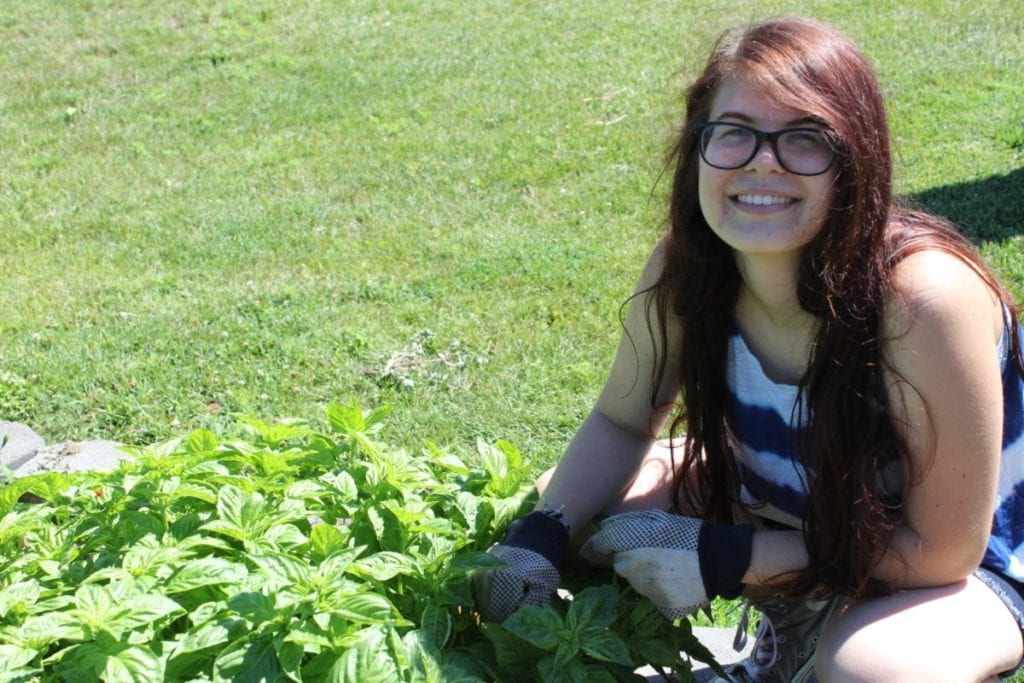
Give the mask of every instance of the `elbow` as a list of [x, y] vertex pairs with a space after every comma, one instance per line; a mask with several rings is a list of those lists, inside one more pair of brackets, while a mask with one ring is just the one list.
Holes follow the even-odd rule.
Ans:
[[948, 547], [934, 548], [929, 551], [925, 550], [915, 571], [920, 587], [937, 586], [953, 584], [964, 580], [972, 574], [980, 565], [986, 550], [986, 543], [977, 543], [973, 539]]
[[934, 574], [933, 578], [932, 585], [946, 585], [956, 583], [965, 580], [977, 569], [981, 562], [981, 555], [975, 561], [966, 561], [962, 560], [953, 562], [949, 562], [942, 564]]
[[955, 538], [945, 538], [940, 541], [925, 539], [903, 526], [902, 533], [897, 532], [897, 540], [893, 547], [897, 567], [883, 561], [875, 577], [888, 582], [897, 588], [922, 588], [953, 584], [962, 581], [972, 574], [981, 563], [987, 548], [987, 535], [966, 534]]
[[623, 438], [646, 442], [653, 439], [648, 425], [641, 425], [637, 419], [630, 420], [627, 416], [620, 416], [602, 409], [598, 406], [591, 410], [584, 424], [604, 432], [619, 434]]
[[937, 545], [934, 553], [937, 558], [937, 562], [950, 583], [962, 580], [971, 575], [980, 565], [984, 558], [988, 548], [989, 534], [988, 525], [978, 524], [952, 537]]

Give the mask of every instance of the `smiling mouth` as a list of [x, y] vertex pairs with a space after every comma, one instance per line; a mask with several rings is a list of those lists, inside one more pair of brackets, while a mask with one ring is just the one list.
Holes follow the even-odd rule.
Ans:
[[740, 203], [746, 204], [763, 206], [776, 205], [784, 205], [796, 202], [795, 198], [772, 195], [741, 194], [735, 196], [734, 200]]

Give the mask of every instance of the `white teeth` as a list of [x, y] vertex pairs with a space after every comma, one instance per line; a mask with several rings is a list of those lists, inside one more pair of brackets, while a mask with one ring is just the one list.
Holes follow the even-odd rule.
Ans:
[[766, 205], [785, 204], [795, 201], [791, 198], [778, 196], [760, 195], [754, 195], [744, 194], [737, 196], [737, 200], [742, 203], [758, 205]]

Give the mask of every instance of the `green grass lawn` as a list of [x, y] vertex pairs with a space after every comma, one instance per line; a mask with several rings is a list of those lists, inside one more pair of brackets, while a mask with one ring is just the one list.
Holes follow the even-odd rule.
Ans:
[[328, 400], [356, 398], [366, 406], [394, 404], [390, 437], [413, 450], [427, 439], [469, 450], [478, 437], [510, 439], [540, 469], [554, 462], [596, 396], [618, 337], [618, 312], [661, 228], [666, 189], [662, 160], [680, 113], [680, 84], [702, 64], [713, 36], [733, 23], [794, 11], [836, 23], [863, 46], [885, 83], [894, 132], [899, 192], [958, 221], [1019, 298], [1024, 292], [1024, 8], [1007, 0], [738, 2], [715, 6], [689, 1], [520, 3], [392, 0], [175, 2], [99, 0], [22, 0], [0, 4], [0, 418], [27, 422], [50, 441], [93, 438], [146, 442], [199, 427], [219, 428], [232, 413], [317, 418]]
[[599, 389], [617, 337], [617, 313], [661, 227], [666, 182], [658, 183], [666, 144], [679, 118], [679, 84], [701, 64], [713, 35], [734, 22], [785, 12], [804, 12], [840, 25], [864, 46], [885, 81], [896, 139], [899, 189], [959, 220], [1018, 293], [1024, 290], [1020, 265], [1024, 177], [1024, 48], [1020, 40], [1024, 11], [1008, 2], [749, 2], [711, 11], [703, 3], [291, 2], [25, 2], [0, 8], [0, 219], [5, 235], [0, 257], [0, 417], [30, 423], [50, 441], [101, 437], [143, 442], [199, 426], [217, 426], [231, 412], [312, 417], [328, 399], [355, 397], [367, 405], [395, 404], [395, 437], [413, 449], [428, 439], [467, 447], [479, 436], [508, 438], [543, 467], [557, 457]]

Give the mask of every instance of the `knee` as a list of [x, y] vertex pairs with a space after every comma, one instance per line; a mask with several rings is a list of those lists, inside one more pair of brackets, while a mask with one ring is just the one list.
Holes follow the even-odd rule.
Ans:
[[817, 679], [823, 683], [907, 683], [921, 681], [958, 681], [967, 679], [960, 678], [946, 665], [941, 657], [921, 657], [921, 648], [915, 643], [913, 634], [897, 634], [883, 621], [876, 620], [877, 615], [865, 615], [855, 608], [835, 616], [823, 631], [815, 655], [815, 671]]
[[878, 651], [872, 640], [872, 634], [861, 629], [852, 629], [840, 615], [836, 615], [823, 631], [816, 648], [814, 669], [817, 679], [825, 683], [876, 681], [886, 680], [880, 672], [868, 670], [868, 667], [878, 668]]
[[877, 682], [894, 683], [899, 681], [922, 680], [918, 671], [915, 677], [908, 677], [910, 672], [901, 670], [900, 660], [890, 661], [886, 654], [891, 646], [881, 641], [881, 636], [869, 626], [865, 627], [851, 623], [851, 619], [845, 615], [836, 615], [826, 627], [821, 636], [815, 654], [815, 672], [818, 680], [824, 683], [860, 683]]

